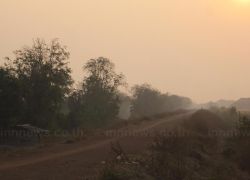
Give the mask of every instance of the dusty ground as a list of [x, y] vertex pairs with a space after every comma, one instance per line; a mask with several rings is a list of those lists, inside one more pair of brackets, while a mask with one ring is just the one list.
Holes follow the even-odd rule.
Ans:
[[58, 144], [51, 146], [47, 146], [21, 153], [11, 153], [7, 155], [0, 155], [0, 179], [7, 180], [30, 180], [36, 179], [40, 180], [75, 179], [96, 179], [99, 171], [103, 166], [102, 162], [110, 158], [112, 155], [110, 148], [111, 143], [118, 141], [127, 153], [136, 153], [141, 151], [148, 147], [152, 139], [143, 135], [134, 135], [137, 133], [145, 132], [152, 133], [158, 132], [165, 129], [170, 123], [175, 121], [193, 113], [191, 112], [182, 112], [184, 113], [165, 117], [149, 121], [143, 121], [137, 124], [130, 124], [125, 127], [119, 128], [120, 132], [129, 132], [133, 134], [127, 137], [123, 137], [114, 133], [110, 136], [106, 136], [102, 133], [87, 138], [87, 139], [77, 142], [69, 144]]

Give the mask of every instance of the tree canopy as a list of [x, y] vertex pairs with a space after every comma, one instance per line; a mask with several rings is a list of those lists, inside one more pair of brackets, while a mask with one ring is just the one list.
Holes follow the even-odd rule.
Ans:
[[[83, 81], [81, 91], [80, 89], [76, 95], [76, 93], [72, 94], [74, 95], [70, 98], [72, 103], [73, 102], [81, 104], [77, 106], [82, 108], [74, 110], [74, 109], [70, 116], [75, 116], [74, 113], [78, 113], [82, 120], [82, 123], [88, 126], [92, 126], [96, 127], [104, 125], [116, 118], [119, 112], [119, 95], [118, 90], [119, 86], [124, 85], [124, 76], [115, 72], [115, 67], [113, 63], [107, 58], [100, 57], [96, 59], [90, 59], [86, 64], [83, 69], [86, 74]], [[74, 107], [74, 103], [70, 106]], [[79, 120], [76, 121], [79, 122]]]
[[63, 101], [65, 97], [69, 92], [72, 81], [71, 74], [71, 70], [68, 66], [69, 53], [66, 48], [60, 44], [58, 40], [53, 40], [48, 44], [41, 40], [42, 39], [38, 39], [33, 42], [33, 47], [25, 47], [21, 49], [14, 52], [14, 59], [7, 58], [8, 62], [6, 66], [17, 78], [20, 84], [21, 88], [21, 94], [23, 101], [23, 108], [22, 106], [23, 116], [21, 122], [24, 123], [30, 123], [37, 126], [42, 127], [47, 127], [51, 125], [51, 119], [55, 119], [57, 114], [59, 113], [60, 106]]
[[5, 65], [0, 67], [0, 126], [5, 127], [26, 123], [43, 128], [55, 129], [59, 128], [64, 129], [69, 129], [81, 127], [102, 127], [114, 121], [119, 115], [126, 120], [132, 113], [132, 117], [143, 116], [148, 116], [187, 107], [193, 102], [188, 98], [162, 93], [158, 90], [147, 84], [137, 85], [132, 88], [132, 97], [123, 93], [118, 89], [122, 86], [126, 85], [125, 78], [123, 74], [116, 72], [114, 63], [107, 58], [102, 57], [88, 60], [83, 67], [84, 75], [80, 87], [76, 89], [72, 89], [73, 81], [71, 77], [71, 70], [68, 65], [68, 62], [70, 54], [66, 47], [64, 46], [56, 39], [48, 43], [41, 39], [35, 39], [31, 47], [27, 46], [13, 52], [15, 57], [11, 58], [7, 57]]
[[192, 101], [188, 98], [175, 95], [170, 95], [167, 93], [164, 94], [159, 91], [148, 84], [143, 84], [141, 85], [135, 85], [132, 89], [132, 94], [133, 98], [132, 103], [132, 116], [135, 117], [145, 116], [149, 116], [166, 112], [173, 111], [178, 109], [187, 108], [192, 104]]

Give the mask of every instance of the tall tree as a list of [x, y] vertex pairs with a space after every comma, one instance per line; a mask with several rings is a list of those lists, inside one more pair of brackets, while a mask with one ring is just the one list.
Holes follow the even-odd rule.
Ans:
[[[124, 75], [115, 73], [115, 67], [113, 63], [107, 58], [100, 57], [96, 59], [90, 59], [84, 67], [84, 71], [86, 72], [86, 76], [84, 78], [81, 91], [79, 91], [80, 95], [75, 95], [71, 98], [73, 102], [80, 103], [81, 109], [82, 110], [78, 111], [81, 115], [83, 120], [83, 124], [88, 126], [99, 127], [105, 125], [110, 121], [111, 121], [118, 115], [119, 111], [119, 98], [118, 87], [124, 84]], [[76, 100], [76, 97], [81, 98], [81, 100]]]
[[38, 39], [33, 42], [33, 47], [25, 47], [21, 49], [14, 52], [15, 57], [14, 59], [8, 58], [6, 59], [9, 61], [8, 66], [20, 81], [22, 89], [22, 94], [24, 102], [24, 110], [23, 123], [30, 123], [36, 125], [40, 127], [47, 127], [51, 125], [59, 112], [61, 104], [64, 98], [69, 92], [72, 81], [71, 74], [71, 70], [68, 66], [69, 53], [66, 48], [59, 43], [58, 40], [52, 40], [50, 44], [45, 43], [42, 39]]

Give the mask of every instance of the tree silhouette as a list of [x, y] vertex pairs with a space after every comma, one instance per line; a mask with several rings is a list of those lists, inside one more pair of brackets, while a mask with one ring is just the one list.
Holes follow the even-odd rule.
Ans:
[[[81, 107], [80, 111], [78, 108], [74, 109], [71, 108], [71, 116], [76, 118], [80, 116], [83, 124], [87, 126], [98, 127], [102, 126], [113, 120], [118, 114], [119, 110], [119, 98], [118, 87], [124, 84], [124, 75], [115, 73], [115, 67], [113, 63], [107, 58], [100, 57], [96, 59], [90, 59], [83, 68], [86, 73], [83, 81], [81, 90], [71, 96], [71, 107], [74, 107], [76, 102], [78, 105], [76, 106]], [[79, 119], [75, 121], [79, 123]], [[78, 113], [78, 116], [74, 115]]]
[[0, 70], [0, 120], [0, 127], [4, 127], [5, 128], [11, 126], [15, 124], [20, 120], [19, 117], [21, 113], [22, 101], [20, 91], [20, 86], [18, 80], [8, 69], [1, 67]]
[[52, 40], [50, 44], [46, 44], [43, 40], [37, 38], [34, 42], [32, 47], [25, 47], [21, 49], [14, 52], [15, 58], [13, 59], [7, 58], [8, 62], [7, 66], [8, 66], [18, 79], [20, 82], [22, 93], [22, 97], [24, 101], [23, 116], [22, 123], [30, 123], [37, 126], [46, 128], [53, 124], [52, 120], [54, 120], [59, 112], [61, 104], [64, 98], [69, 91], [72, 83], [71, 74], [70, 76], [71, 70], [68, 66], [69, 53], [66, 48], [61, 45], [56, 39]]

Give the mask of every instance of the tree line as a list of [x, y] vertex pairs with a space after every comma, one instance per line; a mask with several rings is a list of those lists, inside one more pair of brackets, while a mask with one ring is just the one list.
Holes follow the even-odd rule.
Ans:
[[131, 117], [145, 116], [187, 107], [192, 104], [191, 99], [172, 95], [164, 94], [147, 84], [137, 85], [132, 88], [132, 95], [124, 95], [118, 89], [126, 84], [124, 75], [115, 71], [115, 66], [109, 59], [102, 57], [88, 60], [83, 67], [84, 75], [80, 87], [73, 88], [74, 82], [71, 75], [72, 71], [69, 65], [69, 60], [70, 54], [66, 47], [64, 46], [56, 39], [48, 43], [41, 39], [35, 39], [31, 47], [27, 46], [15, 51], [14, 56], [5, 58], [5, 63], [0, 68], [0, 127], [11, 127], [20, 124], [30, 124], [41, 128], [56, 129], [70, 129], [80, 127], [102, 127], [114, 121], [120, 112], [121, 103], [124, 99], [129, 100], [128, 108], [131, 113]]

